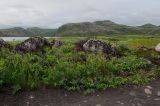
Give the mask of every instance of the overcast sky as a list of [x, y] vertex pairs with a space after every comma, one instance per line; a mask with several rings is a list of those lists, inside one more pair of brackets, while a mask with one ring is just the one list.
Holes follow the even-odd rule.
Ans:
[[12, 27], [14, 26], [19, 27], [17, 26], [28, 27], [34, 27], [36, 26], [41, 27], [54, 28], [58, 27], [63, 24], [67, 23], [80, 22], [88, 21], [103, 20], [111, 20], [118, 23], [130, 25], [140, 25], [146, 23], [150, 23], [158, 25], [160, 25], [160, 0], [0, 0], [0, 28]]

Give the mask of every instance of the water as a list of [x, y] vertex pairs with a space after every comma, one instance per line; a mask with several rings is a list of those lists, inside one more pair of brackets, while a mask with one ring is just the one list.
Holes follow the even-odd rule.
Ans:
[[[3, 39], [5, 41], [10, 41], [8, 42], [13, 41], [23, 41], [29, 38], [30, 37], [0, 37], [0, 39]], [[53, 38], [51, 37], [45, 37], [45, 38], [49, 39], [47, 38]]]

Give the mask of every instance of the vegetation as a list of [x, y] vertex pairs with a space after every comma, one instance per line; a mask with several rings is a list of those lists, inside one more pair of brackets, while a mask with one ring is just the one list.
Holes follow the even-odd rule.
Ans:
[[[59, 48], [46, 48], [43, 50], [47, 51], [43, 54], [37, 53], [30, 53], [22, 55], [5, 49], [0, 50], [0, 88], [3, 89], [7, 87], [12, 88], [14, 93], [20, 90], [26, 90], [30, 89], [30, 90], [42, 87], [43, 86], [49, 87], [64, 88], [68, 90], [84, 91], [84, 93], [90, 93], [96, 90], [110, 88], [108, 87], [115, 88], [121, 86], [133, 84], [144, 84], [151, 80], [160, 76], [160, 66], [150, 63], [146, 59], [144, 54], [140, 54], [135, 48], [130, 48], [135, 46], [128, 42], [125, 37], [120, 37], [119, 39], [115, 38], [110, 38], [106, 37], [103, 41], [109, 41], [114, 44], [115, 44], [118, 49], [122, 55], [119, 57], [111, 57], [110, 59], [106, 58], [103, 53], [88, 53], [80, 51], [76, 51], [74, 47], [74, 43], [78, 40], [75, 38], [63, 38], [62, 40], [66, 44]], [[154, 55], [146, 55], [152, 58], [160, 58], [159, 54], [154, 51]], [[129, 43], [129, 47], [125, 46], [124, 43]], [[132, 39], [137, 39], [133, 37]]]
[[44, 29], [36, 27], [33, 27], [25, 29], [20, 27], [11, 28], [7, 29], [0, 29], [0, 36], [26, 36], [24, 37], [31, 36], [42, 36], [46, 37], [51, 36], [64, 37], [68, 37], [72, 36], [77, 37], [83, 36], [81, 37], [98, 36], [104, 36], [111, 35], [109, 36], [120, 35], [127, 35], [132, 34], [137, 35], [141, 34], [146, 35], [151, 35], [158, 36], [160, 32], [160, 27], [155, 25], [150, 24], [146, 24], [141, 26], [129, 26], [115, 23], [109, 20], [106, 20], [102, 21], [89, 22], [75, 23], [71, 23], [63, 25], [56, 29]]
[[33, 27], [25, 29], [20, 27], [13, 27], [15, 28], [4, 29], [0, 29], [0, 38], [1, 36], [4, 37], [24, 37], [39, 36], [44, 36], [49, 37], [50, 36], [54, 36], [56, 29], [44, 29], [36, 27]]
[[155, 25], [150, 24], [146, 24], [141, 26], [129, 26], [115, 23], [109, 20], [106, 20], [102, 21], [89, 22], [77, 23], [71, 23], [63, 25], [57, 29], [56, 35], [59, 36], [78, 36], [76, 37], [83, 36], [104, 36], [111, 35], [109, 36], [120, 35], [125, 35], [132, 34], [139, 35], [137, 34], [150, 35], [159, 35], [160, 29], [160, 27]]

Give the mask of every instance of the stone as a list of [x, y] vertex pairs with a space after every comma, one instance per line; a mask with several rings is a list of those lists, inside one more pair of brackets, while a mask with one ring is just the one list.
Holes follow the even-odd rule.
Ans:
[[160, 96], [160, 91], [158, 91], [157, 94], [157, 96]]
[[137, 102], [137, 106], [144, 106], [142, 104], [138, 103]]
[[133, 91], [132, 90], [129, 94], [129, 95], [134, 96], [136, 96], [136, 93]]
[[154, 48], [150, 48], [143, 46], [139, 46], [138, 49], [144, 51], [150, 51], [154, 50]]
[[152, 93], [152, 91], [150, 89], [146, 88], [144, 90], [147, 95], [151, 95]]
[[63, 44], [63, 42], [59, 41], [52, 41], [51, 45], [52, 43], [52, 47], [56, 47], [57, 48], [62, 46]]
[[121, 102], [122, 101], [118, 101], [116, 102], [120, 104]]
[[149, 89], [153, 89], [153, 87], [149, 86], [145, 86]]
[[85, 103], [87, 103], [87, 100], [82, 101]]
[[46, 46], [50, 46], [50, 45], [49, 41], [45, 38], [41, 37], [33, 37], [31, 38], [30, 38], [21, 43], [17, 45], [16, 44], [15, 51], [16, 51], [20, 53], [37, 52], [41, 50]]
[[33, 99], [36, 98], [32, 95], [30, 95], [29, 99]]
[[124, 103], [122, 102], [119, 104], [124, 105]]
[[132, 106], [136, 106], [133, 102], [131, 105]]
[[105, 44], [105, 43], [98, 40], [89, 40], [85, 43], [84, 43], [83, 47], [85, 51], [98, 52], [103, 52]]
[[156, 51], [159, 52], [160, 52], [160, 42], [155, 48]]
[[102, 52], [108, 55], [114, 55], [114, 56], [118, 55], [118, 52], [115, 47], [114, 47], [109, 43], [103, 42], [99, 40], [88, 40], [87, 42], [83, 44], [83, 49], [84, 51], [95, 52]]
[[27, 100], [26, 104], [29, 105], [30, 104]]
[[152, 97], [148, 95], [147, 98], [148, 98]]
[[66, 94], [63, 96], [67, 97], [69, 95]]
[[11, 49], [12, 49], [12, 46], [8, 43], [6, 42], [2, 39], [0, 39], [0, 49], [6, 48]]
[[78, 51], [83, 51], [83, 49], [84, 51], [83, 46], [88, 40], [79, 40], [79, 41], [75, 43], [75, 49]]
[[160, 59], [149, 58], [151, 59], [149, 60], [153, 63], [151, 64], [160, 65]]
[[160, 98], [156, 98], [153, 100], [157, 101], [160, 101]]
[[101, 106], [101, 104], [97, 104], [94, 106]]

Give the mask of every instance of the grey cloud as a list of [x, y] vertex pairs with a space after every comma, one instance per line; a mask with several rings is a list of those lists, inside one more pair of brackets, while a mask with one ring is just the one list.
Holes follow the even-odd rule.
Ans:
[[0, 28], [17, 26], [28, 27], [34, 26], [45, 27], [54, 28], [58, 27], [63, 24], [73, 22], [93, 21], [100, 20], [111, 20], [122, 24], [133, 25], [140, 25], [146, 23], [152, 23], [158, 25], [160, 24], [160, 19], [159, 21], [160, 14], [158, 10], [160, 9], [160, 0], [0, 0]]

